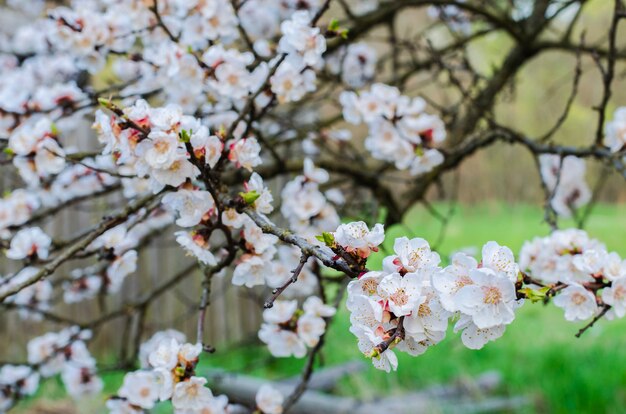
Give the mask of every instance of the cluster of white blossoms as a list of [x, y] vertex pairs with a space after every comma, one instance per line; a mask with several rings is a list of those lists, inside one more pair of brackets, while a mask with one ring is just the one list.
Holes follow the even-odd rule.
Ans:
[[[350, 313], [351, 331], [358, 339], [358, 347], [366, 356], [371, 357], [375, 367], [388, 372], [397, 368], [397, 359], [394, 349], [416, 356], [425, 352], [428, 348], [444, 339], [450, 318], [458, 317], [454, 330], [463, 332], [461, 337], [464, 344], [471, 349], [481, 349], [486, 343], [502, 336], [506, 326], [514, 320], [516, 310], [523, 302], [518, 299], [516, 291], [519, 269], [512, 252], [506, 247], [490, 241], [482, 249], [482, 263], [463, 253], [457, 253], [449, 266], [441, 268], [439, 255], [431, 250], [427, 241], [420, 238], [409, 239], [403, 236], [394, 241], [394, 255], [384, 257], [382, 271], [368, 271], [349, 283], [347, 306]], [[370, 232], [363, 222], [343, 225], [334, 234], [335, 249], [339, 247], [359, 257], [367, 257], [383, 240], [382, 226], [378, 225]]]
[[622, 150], [626, 144], [626, 107], [618, 107], [613, 114], [613, 119], [605, 124], [605, 130], [604, 145], [608, 147], [613, 154]]
[[363, 42], [357, 42], [341, 48], [326, 59], [326, 64], [330, 73], [340, 76], [342, 81], [351, 88], [360, 88], [373, 79], [376, 73], [377, 54], [374, 48]]
[[[351, 332], [357, 336], [359, 349], [372, 360], [375, 367], [388, 371], [397, 369], [395, 350], [418, 356], [445, 337], [449, 320], [456, 319], [455, 332], [462, 331], [461, 338], [464, 345], [471, 349], [480, 349], [487, 343], [502, 336], [507, 325], [513, 322], [516, 310], [522, 305], [525, 297], [536, 300], [553, 298], [554, 304], [565, 310], [565, 319], [569, 321], [589, 320], [603, 311], [609, 319], [626, 316], [626, 263], [616, 252], [608, 252], [603, 244], [591, 238], [582, 229], [555, 230], [549, 237], [537, 238], [524, 244], [517, 264], [511, 250], [492, 241], [483, 245], [481, 262], [464, 253], [456, 253], [447, 267], [441, 268], [439, 255], [431, 250], [425, 239], [400, 237], [394, 241], [394, 255], [384, 257], [382, 271], [367, 271], [349, 283], [347, 306], [351, 314]], [[381, 227], [380, 237], [368, 229], [363, 222], [341, 225], [329, 244], [335, 252], [340, 248], [358, 258], [366, 258], [384, 238]]]
[[[112, 153], [119, 163], [131, 168], [138, 176], [147, 178], [150, 189], [154, 192], [161, 191], [165, 186], [178, 187], [177, 191], [166, 195], [163, 199], [163, 204], [177, 215], [176, 225], [190, 229], [175, 232], [177, 242], [190, 254], [206, 265], [215, 265], [217, 261], [209, 243], [211, 232], [207, 232], [203, 225], [218, 217], [214, 198], [209, 192], [191, 183], [199, 175], [199, 169], [193, 162], [213, 168], [220, 162], [230, 161], [235, 167], [250, 170], [261, 163], [260, 147], [254, 137], [235, 139], [225, 142], [218, 135], [211, 135], [208, 128], [197, 119], [183, 114], [180, 107], [151, 108], [145, 101], [140, 100], [125, 110], [123, 116], [107, 116], [100, 112], [95, 125], [105, 146], [105, 152]], [[263, 234], [253, 222], [245, 219], [233, 210], [227, 210], [219, 219], [233, 228], [244, 227], [244, 236], [250, 245], [250, 250], [257, 256], [267, 251], [270, 259], [275, 249], [271, 250], [276, 240], [274, 236]], [[260, 197], [253, 203], [258, 212], [267, 213], [272, 212], [271, 195], [264, 186], [262, 178], [254, 173], [246, 185]], [[126, 122], [132, 122], [135, 128], [120, 128]], [[214, 130], [222, 126], [215, 125]]]
[[548, 237], [534, 239], [524, 244], [520, 253], [520, 265], [523, 270], [528, 270], [536, 280], [551, 286], [559, 293], [554, 299], [555, 305], [564, 309], [567, 321], [587, 320], [598, 314], [601, 306], [611, 306], [607, 313], [608, 318], [616, 317], [621, 318], [626, 314], [626, 262], [615, 252], [608, 252], [605, 246], [597, 240], [589, 237], [585, 231], [574, 229], [556, 230]]
[[340, 193], [338, 198], [335, 189], [330, 189], [324, 192], [319, 187], [329, 181], [329, 175], [326, 170], [316, 167], [310, 159], [305, 158], [303, 174], [295, 177], [284, 186], [281, 193], [282, 204], [280, 209], [281, 213], [288, 221], [290, 228], [311, 241], [315, 241], [315, 235], [330, 231], [336, 228], [340, 222], [335, 206], [343, 204], [343, 199]]
[[[278, 45], [278, 50], [282, 55], [284, 60], [270, 79], [271, 89], [280, 103], [299, 101], [307, 93], [315, 90], [316, 75], [313, 69], [320, 66], [323, 62], [322, 55], [326, 49], [326, 41], [319, 28], [311, 26], [312, 14], [305, 10], [294, 12], [291, 18], [282, 22], [281, 27], [282, 36]], [[282, 58], [275, 58], [275, 64]]]
[[[50, 281], [43, 279], [21, 290], [15, 294], [7, 297], [6, 301], [16, 306], [19, 310], [19, 316], [23, 319], [38, 321], [42, 319], [41, 311], [48, 311], [51, 307], [51, 301], [54, 291], [53, 286]], [[14, 286], [22, 283], [38, 273], [40, 269], [33, 266], [26, 266], [16, 273], [0, 278], [0, 293], [10, 290]]]
[[286, 357], [293, 356], [300, 359], [305, 356], [308, 348], [315, 347], [326, 330], [326, 323], [324, 319], [335, 315], [336, 309], [323, 303], [321, 299], [314, 295], [305, 300], [300, 309], [297, 300], [279, 300], [275, 301], [272, 308], [264, 310], [263, 315], [264, 322], [261, 326], [258, 335], [261, 340], [266, 343], [271, 354], [276, 357]]
[[445, 125], [438, 116], [425, 113], [426, 103], [422, 98], [410, 98], [401, 94], [397, 88], [376, 82], [369, 90], [362, 91], [358, 94], [350, 91], [341, 92], [340, 101], [343, 107], [343, 116], [346, 121], [356, 125], [364, 123], [368, 126], [369, 134], [365, 141], [365, 146], [374, 158], [394, 163], [399, 170], [409, 170], [412, 175], [419, 175], [430, 171], [443, 162], [444, 158], [442, 153], [433, 146], [444, 141], [446, 137]]
[[25, 224], [30, 218], [33, 213], [41, 206], [41, 199], [31, 192], [24, 189], [17, 189], [0, 199], [0, 235], [4, 238], [10, 234], [8, 228], [12, 226], [17, 226]]
[[82, 330], [77, 327], [71, 327], [58, 332], [50, 332], [30, 340], [27, 346], [28, 365], [4, 365], [0, 370], [0, 412], [5, 412], [13, 406], [16, 400], [26, 396], [31, 396], [38, 390], [40, 378], [47, 378], [60, 374], [61, 379], [69, 395], [76, 398], [86, 395], [97, 394], [102, 390], [103, 382], [96, 374], [96, 362], [87, 349], [85, 342], [91, 338], [91, 332], [87, 330]]
[[[99, 141], [105, 145], [103, 152], [114, 156], [118, 164], [133, 169], [138, 176], [149, 178], [150, 187], [155, 194], [166, 186], [177, 187], [197, 177], [200, 173], [198, 167], [192, 163], [192, 155], [202, 164], [212, 168], [220, 161], [230, 160], [235, 166], [250, 170], [262, 163], [259, 153], [261, 149], [255, 138], [251, 137], [230, 140], [226, 143], [217, 135], [211, 134], [209, 128], [199, 119], [183, 114], [182, 108], [176, 105], [170, 105], [166, 107], [151, 108], [145, 100], [138, 100], [132, 106], [125, 109], [122, 115], [107, 116], [101, 111], [97, 112], [94, 127], [99, 132]], [[223, 124], [212, 124], [212, 130], [218, 132]], [[128, 127], [128, 123], [132, 123], [132, 127]]]
[[[278, 288], [293, 276], [291, 272], [299, 264], [300, 250], [294, 246], [278, 245], [278, 237], [264, 233], [260, 227], [247, 215], [238, 213], [234, 208], [228, 208], [222, 214], [222, 223], [234, 229], [240, 229], [240, 233], [243, 243], [243, 254], [238, 257], [233, 273], [232, 283], [237, 286], [245, 286], [249, 288], [257, 286], [268, 286], [272, 288]], [[248, 181], [244, 184], [245, 194], [253, 195], [254, 200], [248, 205], [259, 214], [267, 214], [273, 211], [273, 197], [261, 178], [257, 173], [253, 173]], [[313, 293], [317, 286], [317, 279], [312, 271], [313, 263], [304, 265], [298, 279], [298, 283], [291, 284], [285, 291], [286, 297], [308, 296]]]
[[[585, 263], [593, 259], [596, 255], [606, 251], [606, 247], [598, 240], [590, 238], [585, 231], [576, 229], [566, 229], [564, 230], [556, 230], [546, 237], [537, 237], [525, 243], [520, 252], [519, 264], [522, 270], [529, 271], [533, 278], [545, 283], [563, 283], [567, 284], [591, 282], [595, 279], [591, 275], [595, 272], [587, 272]], [[617, 261], [618, 266], [617, 271], [621, 265], [621, 260]], [[596, 265], [602, 265], [603, 261], [599, 260]]]
[[[140, 345], [140, 360], [142, 369], [126, 374], [117, 395], [109, 399], [106, 404], [111, 414], [139, 414], [154, 408], [161, 402], [170, 401], [173, 408], [175, 414], [200, 414], [204, 413], [223, 414], [230, 412], [228, 399], [225, 395], [215, 396], [207, 385], [207, 379], [196, 375], [196, 369], [203, 349], [201, 344], [185, 343], [185, 335], [175, 330], [158, 331], [147, 341]], [[258, 391], [256, 397], [257, 408], [264, 414], [282, 414], [283, 395], [269, 384], [264, 384]]]
[[47, 259], [52, 241], [51, 238], [38, 227], [32, 227], [30, 228], [25, 228], [20, 230], [12, 237], [9, 248], [6, 252], [6, 257], [12, 260], [33, 259], [41, 258], [42, 259]]
[[38, 389], [40, 378], [39, 374], [28, 366], [24, 365], [13, 365], [7, 364], [0, 367], [0, 386], [3, 391], [0, 395], [0, 412], [6, 412], [14, 405], [16, 400], [25, 396], [33, 396]]
[[[296, 11], [307, 12], [312, 16], [318, 11], [321, 5], [321, 0], [289, 0], [277, 2], [272, 0], [249, 0], [242, 4], [238, 10], [238, 15], [239, 21], [253, 43], [253, 48], [258, 55], [264, 57], [272, 56], [274, 50], [278, 45], [274, 44], [274, 38], [285, 31], [281, 23], [292, 17]], [[297, 17], [295, 20], [302, 19]], [[289, 32], [289, 26], [286, 31]]]
[[355, 255], [365, 260], [372, 252], [378, 252], [378, 247], [384, 240], [384, 226], [378, 223], [370, 230], [365, 222], [360, 221], [340, 225], [333, 234], [334, 241], [347, 252]]
[[[149, 30], [141, 30], [156, 24], [156, 16], [150, 9], [151, 3], [139, 3], [128, 0], [109, 2], [90, 0], [74, 1], [73, 7], [59, 7], [52, 10], [49, 14], [52, 20], [51, 25], [42, 25], [48, 39], [54, 42], [55, 48], [79, 56], [78, 65], [94, 74], [106, 64], [105, 56], [110, 52], [122, 53], [130, 51], [139, 39], [143, 42], [146, 48], [155, 48], [166, 39], [166, 34], [161, 31]], [[225, 41], [232, 40], [237, 37], [237, 19], [231, 3], [190, 1], [164, 1], [159, 3], [158, 12], [171, 33], [176, 35], [182, 43], [194, 50], [206, 48], [211, 41], [220, 40]]]
[[142, 350], [147, 356], [147, 365], [143, 369], [126, 374], [123, 383], [116, 396], [106, 403], [111, 413], [140, 413], [154, 408], [157, 403], [163, 401], [170, 401], [176, 413], [192, 414], [206, 412], [225, 413], [228, 401], [226, 396], [214, 396], [209, 388], [205, 386], [206, 378], [195, 376], [195, 369], [203, 349], [202, 344], [181, 343], [178, 339], [184, 339], [184, 335], [175, 331], [170, 331], [163, 333], [159, 332], [144, 345]]
[[550, 202], [551, 206], [558, 215], [565, 217], [571, 217], [575, 210], [587, 204], [591, 198], [591, 191], [585, 180], [586, 166], [584, 159], [573, 156], [567, 156], [563, 158], [557, 155], [546, 154], [539, 156], [541, 177], [551, 194]]
[[458, 252], [452, 259], [452, 263], [441, 272], [432, 276], [433, 287], [438, 291], [440, 300], [446, 310], [453, 312], [459, 311], [460, 317], [454, 328], [455, 332], [463, 330], [461, 337], [465, 346], [471, 349], [480, 349], [488, 342], [496, 339], [502, 336], [507, 325], [513, 322], [515, 315], [515, 310], [523, 304], [523, 299], [519, 299], [516, 290], [519, 274], [519, 267], [515, 261], [513, 254], [509, 248], [490, 241], [482, 247], [482, 260], [479, 264], [473, 257]]
[[15, 129], [9, 138], [8, 148], [15, 155], [13, 158], [13, 164], [17, 169], [22, 179], [30, 186], [35, 187], [39, 186], [41, 180], [45, 180], [51, 176], [60, 173], [65, 167], [65, 153], [58, 143], [56, 135], [56, 128], [50, 119], [45, 117], [40, 119], [35, 123], [25, 123]]

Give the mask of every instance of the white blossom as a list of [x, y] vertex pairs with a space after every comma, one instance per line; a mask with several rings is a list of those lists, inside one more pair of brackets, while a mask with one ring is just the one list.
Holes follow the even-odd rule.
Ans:
[[125, 375], [122, 387], [118, 390], [118, 395], [127, 399], [132, 405], [140, 407], [144, 409], [152, 409], [159, 397], [159, 389], [153, 373], [148, 371], [135, 371]]
[[473, 283], [466, 285], [459, 289], [457, 298], [460, 311], [463, 313], [471, 316], [474, 323], [477, 327], [482, 329], [492, 327], [498, 325], [511, 323], [514, 318], [514, 304], [517, 298], [514, 284], [506, 276], [497, 273], [487, 268], [481, 268], [470, 271], [469, 276]]
[[208, 241], [201, 235], [193, 232], [191, 233], [184, 231], [180, 231], [175, 233], [177, 243], [178, 243], [191, 255], [196, 257], [201, 262], [210, 266], [214, 266], [218, 263], [214, 255], [209, 249]]
[[398, 316], [408, 315], [426, 299], [422, 294], [420, 281], [418, 275], [414, 273], [409, 273], [402, 277], [399, 273], [393, 273], [384, 277], [381, 281], [378, 287], [378, 293], [385, 303], [391, 312]]
[[365, 222], [359, 221], [340, 225], [334, 233], [335, 242], [346, 249], [349, 252], [355, 252], [362, 257], [368, 257], [372, 251], [378, 251], [378, 246], [384, 241], [384, 230], [382, 224], [376, 224], [370, 231]]
[[256, 404], [260, 411], [266, 414], [283, 414], [283, 408], [284, 396], [275, 388], [268, 384], [263, 384], [259, 389], [256, 394], [255, 399]]
[[251, 172], [254, 167], [259, 165], [263, 162], [259, 155], [261, 148], [260, 146], [255, 138], [244, 138], [230, 144], [228, 157], [231, 162], [235, 163], [238, 167], [242, 167]]
[[214, 398], [210, 389], [205, 386], [207, 379], [193, 376], [188, 380], [180, 382], [175, 385], [172, 397], [172, 404], [175, 409], [180, 411], [185, 410], [200, 410], [212, 404]]
[[621, 151], [626, 143], [626, 107], [620, 107], [615, 110], [612, 120], [606, 123], [604, 133], [605, 131], [604, 143], [613, 153]]
[[562, 290], [553, 300], [555, 306], [562, 308], [565, 312], [565, 320], [572, 321], [585, 320], [591, 318], [596, 313], [598, 309], [595, 295], [579, 285], [571, 285]]
[[32, 227], [18, 231], [15, 236], [11, 239], [10, 247], [6, 252], [7, 258], [14, 260], [24, 259], [28, 257], [37, 257], [41, 259], [45, 259], [48, 258], [49, 250], [53, 240], [38, 227]]
[[170, 338], [162, 341], [157, 345], [156, 349], [151, 352], [148, 357], [148, 360], [151, 366], [155, 368], [163, 368], [169, 370], [173, 369], [178, 364], [178, 353], [181, 346], [176, 339]]
[[213, 209], [215, 205], [213, 198], [208, 191], [197, 190], [179, 189], [178, 191], [169, 193], [164, 196], [162, 200], [163, 204], [174, 210], [178, 213], [179, 217], [176, 221], [176, 224], [182, 227], [191, 227], [197, 225], [203, 218], [203, 217]]

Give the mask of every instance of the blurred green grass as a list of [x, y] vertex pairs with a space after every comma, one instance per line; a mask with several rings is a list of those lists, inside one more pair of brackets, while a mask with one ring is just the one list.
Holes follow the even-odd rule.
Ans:
[[[551, 412], [555, 413], [594, 412], [618, 413], [626, 411], [626, 320], [601, 321], [578, 340], [574, 335], [581, 325], [565, 322], [561, 310], [553, 306], [527, 303], [517, 313], [517, 317], [502, 338], [477, 351], [464, 348], [457, 334], [450, 332], [445, 340], [417, 358], [399, 353], [398, 372], [387, 374], [370, 367], [363, 373], [342, 380], [338, 388], [339, 393], [366, 399], [397, 394], [422, 388], [432, 384], [449, 382], [462, 377], [475, 377], [487, 371], [496, 370], [503, 376], [502, 394], [527, 396], [531, 403], [519, 412]], [[449, 221], [444, 238], [438, 249], [443, 258], [459, 248], [474, 246], [479, 249], [486, 241], [493, 240], [510, 247], [517, 254], [524, 241], [535, 236], [548, 234], [548, 227], [543, 221], [543, 212], [539, 207], [526, 205], [484, 204], [475, 206], [457, 206]], [[216, 354], [204, 356], [198, 373], [219, 369], [278, 380], [298, 374], [303, 366], [304, 360], [271, 358], [265, 347], [254, 343], [235, 345], [221, 345]], [[622, 205], [597, 205], [586, 226], [590, 235], [604, 241], [608, 248], [624, 255], [626, 251], [626, 216]], [[376, 269], [385, 253], [392, 250], [393, 239], [401, 235], [437, 240], [442, 226], [421, 206], [410, 211], [403, 225], [388, 229], [384, 249], [370, 260], [370, 268]], [[348, 313], [342, 308], [330, 327], [322, 357], [323, 364], [332, 365], [363, 358], [358, 351], [355, 339], [348, 330]], [[58, 380], [52, 380], [45, 384], [39, 394], [48, 399], [61, 399], [64, 393]], [[107, 395], [114, 393], [121, 383], [122, 374], [104, 374]], [[450, 207], [440, 204], [433, 206], [444, 215]], [[92, 401], [91, 407], [103, 401], [104, 395]], [[573, 221], [563, 221], [560, 227], [574, 226]]]

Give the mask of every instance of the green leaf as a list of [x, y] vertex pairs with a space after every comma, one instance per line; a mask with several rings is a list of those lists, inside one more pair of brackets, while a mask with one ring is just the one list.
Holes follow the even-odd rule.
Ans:
[[179, 136], [180, 140], [184, 143], [186, 143], [190, 142], [191, 134], [192, 136], [193, 132], [192, 130], [188, 131], [186, 130], [182, 130], [181, 132], [180, 130]]
[[518, 291], [522, 293], [533, 303], [543, 301], [547, 293], [550, 289], [551, 288], [547, 286], [536, 290], [532, 289], [528, 287], [523, 289], [521, 289]]
[[3, 151], [6, 154], [13, 157], [14, 153], [12, 149], [7, 147], [8, 148], [4, 148]]
[[332, 233], [327, 232], [323, 232], [321, 235], [315, 236], [317, 240], [318, 240], [324, 243], [325, 245], [330, 247], [334, 245], [335, 243], [334, 237]]
[[98, 104], [106, 108], [110, 108], [112, 104], [112, 102], [108, 99], [102, 98], [98, 98]]
[[57, 136], [59, 135], [59, 131], [57, 126], [53, 121], [51, 124], [51, 131], [52, 135], [56, 137]]
[[373, 358], [380, 359], [381, 357], [381, 355], [378, 349], [374, 348], [373, 350], [368, 353], [365, 353], [365, 356], [371, 359]]
[[328, 30], [334, 32], [338, 31], [340, 29], [339, 22], [337, 19], [332, 19], [329, 24], [328, 26]]
[[251, 205], [261, 196], [256, 190], [252, 190], [245, 193], [241, 192], [239, 194], [245, 202], [246, 204]]
[[346, 40], [348, 39], [349, 31], [349, 29], [342, 29], [340, 33], [341, 38], [345, 39]]

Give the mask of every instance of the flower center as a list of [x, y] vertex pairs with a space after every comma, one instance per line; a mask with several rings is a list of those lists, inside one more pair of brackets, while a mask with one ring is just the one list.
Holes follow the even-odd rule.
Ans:
[[377, 290], [378, 284], [374, 279], [368, 279], [363, 282], [362, 286], [362, 290], [370, 295], [371, 295], [375, 294]]
[[236, 85], [238, 83], [239, 79], [237, 75], [233, 74], [232, 74], [228, 76], [228, 83], [230, 83], [232, 85]]
[[408, 295], [406, 293], [404, 288], [400, 288], [390, 296], [390, 299], [397, 305], [402, 306], [408, 303], [408, 299], [409, 299]]
[[422, 249], [416, 249], [418, 250], [413, 250], [409, 255], [409, 263], [413, 265], [417, 264], [418, 263], [422, 260]]
[[428, 303], [425, 302], [420, 305], [418, 309], [418, 316], [423, 317], [431, 316], [432, 312], [428, 304]]
[[357, 239], [365, 237], [366, 233], [366, 229], [360, 226], [351, 226], [348, 231], [351, 237]]
[[502, 297], [502, 295], [499, 289], [495, 287], [485, 287], [484, 289], [483, 287], [484, 293], [484, 303], [489, 304], [495, 304], [501, 301]]
[[455, 292], [467, 285], [473, 284], [473, 282], [469, 276], [465, 275], [463, 275], [458, 278], [455, 282], [455, 288], [454, 290]]
[[587, 301], [587, 299], [583, 294], [579, 293], [574, 293], [571, 298], [571, 301], [576, 305], [580, 305]]
[[169, 150], [170, 146], [168, 142], [164, 141], [157, 141], [154, 146], [155, 150], [159, 153], [165, 153]]
[[180, 161], [174, 161], [171, 165], [169, 169], [172, 172], [176, 172], [181, 169], [181, 165], [182, 166]]
[[187, 395], [193, 397], [194, 397], [198, 395], [198, 386], [195, 384], [194, 384], [189, 387], [188, 386]]

